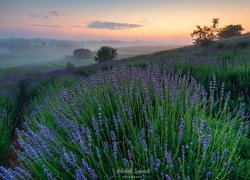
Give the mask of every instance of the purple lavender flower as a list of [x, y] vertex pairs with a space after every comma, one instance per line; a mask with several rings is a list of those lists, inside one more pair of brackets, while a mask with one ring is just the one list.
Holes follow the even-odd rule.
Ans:
[[150, 155], [150, 157], [148, 159], [148, 163], [151, 169], [152, 168], [154, 167], [154, 159], [152, 155]]
[[148, 127], [148, 137], [153, 136], [154, 133], [152, 132], [154, 132], [153, 127], [153, 125], [151, 121], [149, 120], [147, 120], [146, 123]]
[[182, 118], [180, 118], [179, 131], [178, 135], [179, 133], [179, 140], [178, 138], [179, 142], [182, 140], [184, 131], [184, 119]]
[[200, 123], [199, 130], [199, 135], [201, 139], [200, 144], [201, 142], [204, 151], [206, 151], [211, 140], [211, 138], [212, 138], [210, 133], [208, 129], [208, 133], [207, 136], [204, 132], [206, 125], [206, 120], [204, 120]]
[[0, 166], [0, 178], [4, 180], [15, 179], [32, 179], [32, 178], [31, 174], [30, 174], [24, 170], [18, 167], [16, 167], [16, 168], [12, 170], [13, 169], [5, 169], [4, 167]]
[[167, 163], [170, 168], [173, 168], [173, 164], [172, 157], [170, 152], [166, 151], [165, 154], [165, 158]]
[[99, 106], [98, 111], [98, 122], [100, 127], [102, 127], [102, 126], [104, 122], [102, 115], [102, 110]]
[[161, 99], [163, 98], [163, 95], [162, 90], [159, 83], [157, 78], [154, 76], [153, 75], [152, 79], [154, 91], [156, 92], [158, 98]]
[[145, 151], [147, 151], [147, 143], [145, 139], [145, 130], [146, 129], [142, 128], [140, 138], [140, 140], [143, 146]]
[[204, 121], [201, 121], [199, 128], [199, 130], [201, 133], [204, 129], [206, 125], [206, 120], [202, 120]]
[[107, 141], [103, 142], [103, 146], [105, 151], [108, 151], [109, 146], [107, 142], [105, 142]]
[[155, 164], [155, 169], [158, 170], [159, 170], [161, 163], [160, 159], [156, 159]]
[[23, 169], [19, 167], [15, 167], [15, 171], [19, 173], [20, 174], [24, 175], [24, 177], [28, 178], [26, 179], [31, 179], [32, 177], [30, 173]]
[[195, 130], [196, 118], [193, 118], [192, 121], [192, 132], [195, 132]]
[[208, 145], [209, 141], [207, 136], [205, 134], [201, 134], [200, 136], [201, 138], [201, 142], [200, 142], [202, 145], [204, 151], [207, 150]]
[[85, 143], [85, 141], [84, 143], [81, 139], [79, 143], [83, 151], [86, 155], [91, 155], [92, 154], [89, 150], [87, 145]]
[[114, 114], [113, 116], [113, 120], [115, 127], [116, 131], [120, 130], [119, 129], [118, 122]]
[[227, 167], [227, 163], [225, 161], [222, 166], [222, 171], [225, 171]]
[[162, 172], [161, 173], [162, 180], [171, 180], [171, 177], [169, 175]]
[[212, 172], [208, 172], [207, 171], [206, 176], [207, 179], [211, 177], [212, 176]]
[[167, 174], [164, 175], [165, 179], [166, 180], [171, 180], [171, 177]]
[[77, 169], [75, 172], [75, 176], [76, 180], [80, 180], [87, 179], [84, 174], [84, 170], [82, 169]]
[[117, 159], [118, 159], [118, 145], [116, 141], [116, 136], [114, 132], [112, 131], [111, 130], [110, 135], [112, 140], [113, 154], [114, 158]]
[[226, 148], [223, 152], [222, 157], [224, 158], [228, 155], [229, 149]]
[[215, 152], [213, 152], [211, 158], [211, 163], [214, 164], [215, 164], [216, 160], [217, 160], [217, 156]]
[[44, 164], [42, 166], [44, 174], [45, 174], [48, 179], [53, 179], [53, 177], [52, 173], [48, 170]]
[[100, 130], [99, 127], [99, 126], [94, 116], [91, 116], [92, 124], [93, 127], [96, 134], [98, 135]]
[[177, 180], [181, 180], [181, 177], [178, 173], [177, 176]]
[[68, 91], [64, 91], [63, 90], [62, 95], [64, 99], [67, 103], [71, 103], [71, 100], [72, 98], [69, 92]]
[[88, 172], [92, 178], [92, 180], [97, 180], [98, 178], [97, 174], [95, 173], [94, 168], [93, 170], [90, 166], [88, 169]]
[[123, 162], [126, 167], [129, 163], [129, 160], [125, 158], [123, 158]]
[[110, 133], [111, 140], [114, 141], [116, 140], [116, 136], [114, 132], [112, 130]]
[[70, 172], [70, 169], [66, 164], [63, 158], [61, 156], [60, 161], [60, 163], [62, 167], [66, 172]]
[[92, 146], [92, 142], [93, 142], [91, 134], [88, 128], [85, 128], [85, 133], [87, 137], [88, 141], [88, 146], [91, 147]]
[[91, 176], [93, 180], [97, 180], [98, 178], [97, 174], [95, 173], [94, 169], [92, 169], [84, 159], [82, 159], [82, 163], [83, 167], [89, 174]]
[[185, 156], [185, 146], [183, 145], [182, 144], [181, 149], [182, 155]]

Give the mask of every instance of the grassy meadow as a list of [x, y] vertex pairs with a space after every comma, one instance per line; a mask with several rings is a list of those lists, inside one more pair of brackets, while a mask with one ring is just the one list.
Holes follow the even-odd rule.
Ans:
[[[211, 46], [204, 48], [190, 46], [108, 62], [95, 64], [76, 68], [71, 71], [59, 70], [43, 73], [37, 69], [24, 67], [17, 73], [16, 69], [5, 69], [0, 71], [0, 142], [0, 178], [7, 179], [140, 179], [250, 179], [250, 155], [249, 124], [250, 102], [250, 35], [217, 42]], [[14, 147], [18, 158], [9, 159], [8, 155], [10, 151], [13, 137], [17, 137], [18, 147]], [[15, 162], [18, 166], [11, 165]]]

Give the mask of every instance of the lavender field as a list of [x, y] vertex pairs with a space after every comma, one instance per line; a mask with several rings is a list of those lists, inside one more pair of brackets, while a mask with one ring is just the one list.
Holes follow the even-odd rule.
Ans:
[[250, 10], [250, 0], [179, 0], [175, 1], [165, 0], [62, 0], [58, 1], [48, 0], [37, 1], [31, 0], [0, 0], [0, 180], [250, 180]]
[[[202, 50], [196, 49], [191, 51], [177, 50], [137, 58], [114, 63], [78, 68], [73, 71], [55, 71], [48, 73], [37, 73], [30, 75], [19, 76], [19, 78], [1, 78], [1, 119], [0, 123], [1, 133], [1, 157], [0, 178], [5, 179], [120, 179], [124, 178], [155, 179], [246, 179], [249, 175], [249, 86], [249, 49], [236, 50], [228, 49], [224, 51], [217, 51], [212, 49]], [[16, 156], [9, 159], [8, 149], [15, 148]], [[16, 145], [11, 147], [14, 132], [17, 139]], [[233, 73], [237, 81], [229, 78]], [[24, 104], [20, 105], [20, 97]]]

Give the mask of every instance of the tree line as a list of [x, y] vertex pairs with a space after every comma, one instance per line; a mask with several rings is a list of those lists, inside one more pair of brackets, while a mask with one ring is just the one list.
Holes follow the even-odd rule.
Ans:
[[198, 28], [191, 33], [191, 37], [194, 37], [194, 41], [193, 43], [200, 46], [207, 46], [216, 41], [216, 40], [228, 38], [242, 35], [242, 31], [245, 29], [239, 24], [235, 25], [231, 24], [226, 26], [222, 28], [218, 28], [219, 22], [219, 18], [214, 18], [212, 21], [212, 25], [210, 26], [206, 26], [200, 27], [202, 26], [198, 25], [195, 27]]

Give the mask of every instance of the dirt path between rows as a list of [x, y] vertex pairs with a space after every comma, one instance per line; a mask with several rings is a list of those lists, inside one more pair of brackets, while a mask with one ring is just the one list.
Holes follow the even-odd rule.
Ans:
[[[20, 162], [18, 160], [17, 151], [20, 150], [21, 150], [21, 148], [18, 142], [18, 138], [15, 132], [14, 133], [12, 137], [11, 144], [7, 153], [6, 154], [3, 164], [4, 167], [7, 168], [13, 168], [19, 166], [20, 166]], [[19, 128], [17, 129], [22, 130], [25, 128], [23, 128], [24, 116], [24, 111], [27, 106], [27, 99], [25, 91], [24, 81], [22, 81], [20, 85], [20, 95], [17, 100], [18, 110], [18, 114], [17, 123], [15, 128]]]

